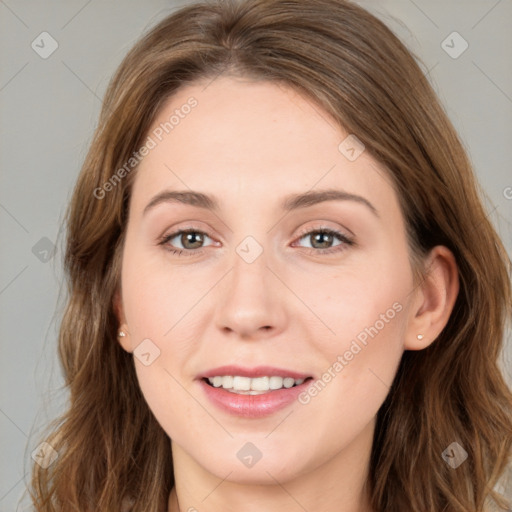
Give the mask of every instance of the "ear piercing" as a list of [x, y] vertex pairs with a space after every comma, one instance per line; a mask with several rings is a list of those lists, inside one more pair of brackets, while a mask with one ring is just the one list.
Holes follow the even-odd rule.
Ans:
[[418, 334], [417, 337], [418, 340], [422, 340], [424, 336], [422, 334]]

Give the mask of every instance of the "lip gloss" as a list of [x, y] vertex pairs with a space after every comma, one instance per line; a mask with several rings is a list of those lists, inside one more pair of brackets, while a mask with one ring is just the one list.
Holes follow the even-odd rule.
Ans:
[[226, 390], [221, 387], [214, 387], [210, 385], [202, 378], [199, 383], [210, 402], [223, 411], [238, 416], [249, 418], [259, 418], [270, 415], [286, 407], [296, 400], [298, 395], [309, 385], [312, 379], [308, 379], [301, 384], [290, 388], [282, 388], [277, 390], [273, 390], [257, 395], [239, 394]]

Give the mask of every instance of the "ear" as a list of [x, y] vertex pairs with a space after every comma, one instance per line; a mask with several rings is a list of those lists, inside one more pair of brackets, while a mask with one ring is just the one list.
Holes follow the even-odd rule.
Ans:
[[125, 336], [117, 336], [117, 339], [123, 349], [130, 353], [133, 351], [131, 344], [130, 336], [128, 330], [124, 314], [122, 303], [121, 291], [118, 286], [114, 294], [113, 301], [113, 306], [114, 310], [119, 326], [117, 332], [122, 331], [125, 333]]
[[[431, 251], [425, 265], [426, 271], [424, 278], [415, 291], [415, 296], [408, 326], [407, 326], [404, 346], [405, 350], [421, 350], [432, 344], [449, 321], [459, 290], [459, 283], [458, 270], [455, 258], [452, 252], [444, 246], [436, 246]], [[419, 334], [422, 338], [418, 339]]]

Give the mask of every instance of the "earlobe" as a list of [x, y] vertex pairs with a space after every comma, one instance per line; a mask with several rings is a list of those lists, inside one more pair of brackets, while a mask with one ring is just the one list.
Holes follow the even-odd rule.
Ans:
[[119, 330], [117, 334], [117, 338], [119, 342], [123, 349], [129, 353], [132, 353], [132, 349], [129, 335], [126, 330]]
[[424, 278], [418, 286], [416, 295], [417, 299], [411, 312], [412, 316], [407, 329], [404, 346], [405, 350], [421, 350], [433, 343], [449, 321], [459, 290], [458, 268], [453, 253], [447, 248], [443, 246], [435, 246], [430, 253]]
[[117, 339], [120, 344], [124, 350], [130, 353], [132, 352], [131, 342], [129, 334], [125, 320], [120, 291], [121, 290], [117, 289], [114, 294], [113, 301], [113, 306], [114, 310], [119, 326], [117, 333]]

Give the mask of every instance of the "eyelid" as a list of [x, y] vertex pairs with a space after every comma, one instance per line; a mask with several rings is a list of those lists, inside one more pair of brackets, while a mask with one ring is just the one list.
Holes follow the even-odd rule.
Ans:
[[[194, 233], [198, 233], [205, 236], [209, 238], [215, 242], [215, 238], [210, 235], [207, 231], [191, 226], [186, 227], [182, 227], [175, 229], [170, 232], [165, 234], [158, 238], [158, 244], [164, 244], [168, 241], [182, 234], [191, 232]], [[193, 250], [188, 250], [190, 253], [199, 251], [205, 247], [199, 249]]]
[[338, 256], [349, 247], [356, 246], [355, 236], [351, 235], [348, 235], [338, 228], [333, 228], [323, 224], [319, 226], [306, 228], [295, 238], [294, 245], [303, 238], [309, 236], [313, 233], [327, 233], [339, 239], [340, 243], [337, 245], [327, 248], [316, 249], [311, 247], [304, 247], [307, 253], [316, 256], [327, 255]]
[[[352, 239], [355, 238], [354, 233], [350, 230], [346, 228], [333, 227], [326, 225], [325, 221], [319, 221], [319, 224], [305, 228], [301, 229], [298, 234], [296, 238], [300, 238], [312, 232], [321, 231], [330, 231], [338, 233], [342, 235], [348, 239]], [[345, 229], [346, 233], [342, 231]]]

